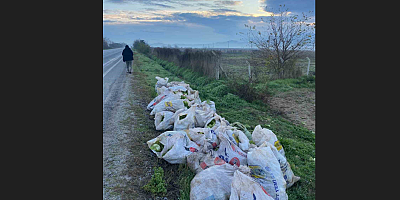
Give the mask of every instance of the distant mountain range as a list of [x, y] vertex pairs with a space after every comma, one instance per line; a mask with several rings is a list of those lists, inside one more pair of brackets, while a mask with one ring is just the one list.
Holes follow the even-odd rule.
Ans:
[[204, 44], [173, 44], [155, 43], [150, 43], [150, 46], [153, 47], [168, 47], [169, 44], [170, 46], [171, 47], [175, 47], [175, 45], [181, 48], [250, 48], [246, 42], [242, 42], [234, 40], [228, 40], [230, 41], [212, 43]]

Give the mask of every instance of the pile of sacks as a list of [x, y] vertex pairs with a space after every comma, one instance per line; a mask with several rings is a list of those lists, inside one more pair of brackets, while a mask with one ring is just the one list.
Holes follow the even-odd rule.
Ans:
[[183, 82], [168, 82], [168, 78], [156, 77], [157, 81], [155, 89], [159, 95], [148, 104], [147, 109], [151, 111], [150, 115], [155, 115], [155, 123], [156, 129], [166, 131], [157, 137], [147, 142], [148, 146], [157, 156], [172, 164], [186, 163], [196, 175], [191, 182], [190, 200], [205, 199], [289, 199], [285, 191], [301, 178], [294, 175], [286, 159], [284, 150], [273, 131], [257, 125], [251, 135], [244, 126], [237, 122], [232, 124], [216, 113], [215, 103], [211, 101], [200, 101], [198, 90], [193, 90], [189, 85]]

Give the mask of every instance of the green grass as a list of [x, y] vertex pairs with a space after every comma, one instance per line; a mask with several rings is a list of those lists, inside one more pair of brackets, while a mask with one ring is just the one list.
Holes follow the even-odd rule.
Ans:
[[316, 90], [315, 89], [315, 76], [302, 76], [302, 77], [295, 79], [280, 79], [272, 81], [270, 81], [267, 83], [259, 84], [259, 87], [262, 87], [266, 85], [268, 89], [268, 91], [271, 95], [275, 95], [276, 93], [285, 92], [293, 90], [297, 88], [308, 88]]
[[[315, 134], [303, 127], [294, 124], [274, 113], [269, 111], [268, 106], [260, 101], [248, 102], [242, 99], [238, 96], [229, 92], [226, 80], [214, 80], [193, 72], [189, 69], [176, 67], [171, 63], [155, 58], [151, 59], [138, 53], [138, 58], [142, 63], [140, 67], [141, 72], [145, 74], [144, 80], [146, 81], [149, 89], [153, 91], [151, 96], [156, 97], [154, 87], [157, 81], [154, 77], [168, 77], [170, 81], [184, 81], [189, 84], [193, 89], [198, 90], [201, 100], [210, 100], [214, 101], [216, 105], [217, 113], [232, 123], [238, 121], [245, 125], [251, 133], [259, 123], [263, 128], [269, 128], [275, 133], [283, 146], [285, 150], [287, 159], [296, 175], [302, 178], [286, 191], [290, 199], [315, 199], [315, 163], [313, 159], [315, 156]], [[310, 88], [315, 87], [315, 82], [306, 78], [292, 79], [272, 81], [268, 83], [268, 87], [273, 93], [296, 88], [306, 87]], [[180, 189], [180, 199], [189, 199], [190, 189], [190, 182], [195, 174], [189, 170], [186, 165], [179, 165], [179, 171], [180, 175], [178, 178]]]
[[180, 188], [180, 195], [179, 199], [184, 199], [189, 200], [190, 198], [190, 183], [193, 178], [194, 178], [195, 174], [196, 173], [192, 172], [186, 164], [180, 164], [179, 166], [178, 173], [180, 174], [178, 180]]
[[164, 170], [160, 167], [154, 167], [153, 172], [154, 170], [154, 173], [151, 178], [149, 182], [144, 186], [143, 187], [144, 190], [150, 192], [155, 195], [164, 195], [167, 193], [166, 184], [164, 178]]
[[169, 78], [169, 82], [174, 81], [182, 81], [182, 80], [178, 78], [178, 77], [164, 69], [158, 64], [146, 56], [142, 55], [144, 54], [136, 54], [136, 55], [142, 64], [139, 67], [141, 71], [145, 76], [144, 78], [147, 86], [152, 88], [151, 93], [151, 95], [153, 98], [157, 96], [157, 94], [155, 90], [155, 85], [157, 82], [156, 76], [163, 77], [161, 78], [167, 77]]

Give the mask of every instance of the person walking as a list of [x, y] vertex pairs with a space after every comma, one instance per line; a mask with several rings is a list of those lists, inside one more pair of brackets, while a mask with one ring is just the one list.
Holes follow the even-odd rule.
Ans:
[[130, 73], [131, 75], [132, 69], [132, 63], [134, 59], [133, 56], [133, 51], [128, 47], [130, 46], [126, 45], [125, 48], [122, 53], [123, 58], [123, 62], [125, 62], [127, 67], [127, 73]]

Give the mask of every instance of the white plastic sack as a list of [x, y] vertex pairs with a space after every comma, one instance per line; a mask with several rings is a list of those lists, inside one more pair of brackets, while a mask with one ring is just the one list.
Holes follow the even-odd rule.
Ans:
[[190, 87], [189, 84], [184, 83], [184, 81], [179, 82], [177, 81], [174, 81], [167, 83], [167, 87], [180, 86], [182, 86], [186, 88], [187, 89], [191, 88]]
[[176, 86], [169, 87], [170, 90], [174, 92], [187, 92], [187, 88], [183, 87], [185, 86], [176, 85]]
[[180, 109], [184, 108], [184, 104], [182, 99], [178, 99], [168, 98], [155, 105], [155, 106], [151, 112], [150, 115], [155, 115], [155, 113], [163, 111], [169, 111], [174, 112]]
[[272, 131], [266, 128], [263, 128], [259, 125], [257, 125], [254, 130], [252, 134], [252, 139], [257, 146], [259, 146], [265, 141], [273, 145], [277, 148], [278, 152], [285, 156], [285, 153], [283, 148], [276, 136]]
[[188, 110], [185, 106], [184, 108], [178, 110], [174, 113], [173, 118], [175, 122], [175, 120], [176, 116], [181, 113]]
[[163, 130], [172, 129], [173, 127], [174, 122], [174, 118], [173, 117], [174, 113], [170, 111], [162, 111], [155, 114], [155, 122], [156, 130]]
[[168, 81], [169, 79], [168, 77], [162, 78], [161, 78], [157, 76], [155, 77], [157, 80], [157, 82], [155, 86], [157, 88], [161, 88], [163, 86], [167, 86]]
[[164, 93], [170, 90], [166, 87], [164, 86], [163, 86], [159, 88], [156, 88], [156, 91], [157, 95], [163, 94]]
[[232, 142], [236, 145], [239, 146], [240, 149], [244, 151], [248, 151], [249, 149], [249, 140], [243, 132], [234, 127], [222, 125], [221, 125], [214, 131], [218, 134], [219, 133], [225, 134], [231, 142]]
[[228, 139], [225, 134], [219, 133], [218, 132], [218, 137], [220, 141], [220, 144], [218, 149], [216, 152], [218, 156], [226, 162], [232, 165], [240, 166], [244, 166], [247, 165], [247, 154], [244, 152], [237, 146]]
[[226, 163], [226, 162], [217, 156], [214, 151], [211, 150], [206, 153], [200, 152], [195, 152], [187, 156], [187, 164], [190, 169], [197, 174], [198, 173], [212, 166], [217, 165], [222, 165]]
[[[172, 81], [167, 83], [167, 87], [170, 87], [178, 84], [182, 82], [175, 81]], [[183, 82], [185, 81], [181, 81]]]
[[207, 121], [212, 118], [215, 112], [210, 109], [203, 111], [205, 110], [196, 109], [195, 112], [196, 127], [203, 127], [205, 126]]
[[198, 103], [198, 108], [196, 109], [207, 111], [205, 110], [210, 110], [216, 112], [215, 103], [212, 101], [204, 101], [200, 103]]
[[192, 104], [196, 103], [197, 104], [201, 104], [201, 100], [199, 96], [199, 91], [195, 90], [193, 90], [189, 87], [187, 91], [187, 95], [186, 93], [182, 93], [183, 97], [184, 96], [183, 98], [185, 98], [192, 102]]
[[166, 131], [157, 137], [151, 140], [147, 141], [149, 148], [156, 154], [158, 158], [162, 158], [168, 162], [172, 164], [182, 164], [186, 162], [186, 157], [192, 153], [198, 151], [198, 147], [195, 143], [190, 140], [184, 131]]
[[247, 137], [242, 131], [238, 130], [235, 127], [235, 130], [233, 132], [233, 137], [239, 141], [239, 148], [240, 148], [244, 151], [248, 151], [249, 149], [249, 144], [250, 146], [249, 139]]
[[182, 112], [175, 116], [174, 126], [173, 130], [175, 131], [188, 129], [193, 128], [195, 128], [195, 107], [191, 107], [191, 108], [187, 110]]
[[224, 134], [226, 138], [227, 137], [230, 141], [231, 142], [232, 142], [236, 145], [238, 146], [238, 143], [233, 136], [233, 132], [231, 128], [230, 130], [230, 126], [225, 126], [227, 125], [223, 124], [219, 126], [217, 126], [219, 127], [215, 129], [215, 132], [218, 134]]
[[269, 146], [267, 147], [257, 147], [249, 151], [247, 155], [248, 155], [247, 160], [249, 168], [251, 168], [251, 176], [254, 177], [256, 182], [260, 183], [267, 192], [269, 194], [276, 200], [284, 200], [289, 199], [285, 191], [286, 189], [286, 183], [283, 177], [280, 165], [274, 154]]
[[211, 129], [207, 128], [191, 128], [193, 129], [186, 130], [184, 131], [188, 133], [189, 138], [199, 146], [201, 152], [206, 153], [210, 150], [217, 148], [218, 144], [219, 146], [219, 141], [217, 137], [215, 132]]
[[230, 196], [231, 190], [231, 186], [233, 175], [236, 170], [239, 170], [246, 174], [250, 173], [249, 172], [249, 168], [245, 166], [238, 167], [227, 164], [217, 165], [208, 168], [204, 170], [199, 173], [192, 179], [191, 183], [190, 200], [209, 200], [213, 199], [218, 200], [228, 200]]
[[206, 141], [205, 142], [205, 137], [204, 133], [208, 131], [207, 129], [203, 128], [190, 128], [192, 129], [184, 130], [192, 141], [194, 142], [199, 146], [203, 146]]
[[156, 97], [148, 104], [147, 109], [148, 110], [152, 110], [156, 104], [157, 105], [159, 103], [169, 95], [167, 94], [163, 94], [165, 93], [161, 94]]
[[264, 200], [274, 200], [264, 189], [260, 184], [256, 182], [250, 177], [249, 177], [238, 170], [234, 172], [234, 175], [231, 186], [231, 194], [229, 200], [257, 200], [255, 199]]
[[210, 128], [214, 130], [215, 131], [218, 127], [222, 125], [225, 126], [229, 125], [229, 122], [220, 116], [216, 113], [214, 113], [214, 117], [213, 117], [208, 120], [207, 121], [204, 127], [205, 128]]
[[286, 182], [286, 188], [288, 188], [290, 187], [301, 178], [299, 177], [294, 175], [289, 163], [287, 161], [286, 157], [279, 153], [275, 146], [267, 142], [265, 142], [259, 147], [265, 147], [269, 146], [271, 149], [274, 155], [277, 159], [280, 165], [281, 170], [284, 178]]
[[156, 154], [158, 158], [162, 158], [163, 157], [163, 153], [165, 153], [168, 148], [165, 148], [168, 142], [173, 142], [172, 139], [175, 139], [176, 141], [176, 138], [171, 138], [176, 134], [180, 134], [180, 132], [178, 131], [167, 131], [152, 139], [148, 141], [147, 142], [147, 143], [150, 149]]

